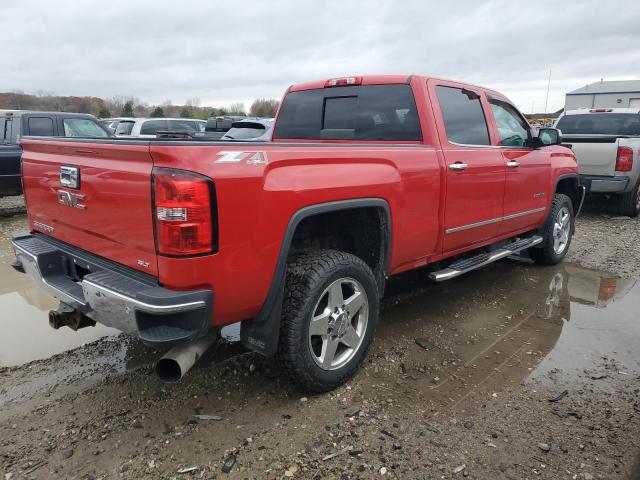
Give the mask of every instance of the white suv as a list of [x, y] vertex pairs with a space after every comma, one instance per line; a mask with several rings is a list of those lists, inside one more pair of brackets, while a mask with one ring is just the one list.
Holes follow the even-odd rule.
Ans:
[[158, 132], [181, 132], [190, 133], [205, 132], [206, 121], [202, 120], [183, 118], [136, 118], [134, 119], [123, 119], [118, 122], [115, 132], [115, 136], [120, 137], [128, 137], [155, 138]]

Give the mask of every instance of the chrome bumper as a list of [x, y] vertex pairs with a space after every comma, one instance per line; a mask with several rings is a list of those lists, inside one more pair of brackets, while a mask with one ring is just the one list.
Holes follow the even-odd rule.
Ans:
[[625, 176], [611, 177], [601, 177], [597, 176], [581, 175], [581, 183], [586, 186], [588, 192], [597, 193], [621, 193], [627, 190], [629, 184], [630, 178]]
[[97, 322], [140, 337], [147, 344], [174, 344], [189, 341], [209, 331], [213, 299], [212, 291], [205, 290], [183, 292], [169, 290], [159, 286], [153, 279], [121, 266], [40, 235], [24, 235], [15, 237], [12, 241], [17, 261], [13, 267], [29, 275], [45, 290], [65, 304], [81, 312]]

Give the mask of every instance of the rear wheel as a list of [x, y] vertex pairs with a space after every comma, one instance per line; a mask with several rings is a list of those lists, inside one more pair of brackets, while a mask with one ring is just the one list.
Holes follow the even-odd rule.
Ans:
[[324, 250], [303, 255], [288, 265], [285, 296], [278, 353], [279, 361], [288, 375], [306, 390], [321, 392], [333, 389], [345, 382], [355, 373], [364, 359], [370, 346], [378, 317], [378, 291], [373, 272], [366, 263], [356, 256], [338, 251]]
[[574, 214], [572, 202], [567, 195], [555, 193], [549, 214], [545, 223], [540, 232], [543, 238], [543, 242], [539, 246], [530, 249], [530, 256], [536, 263], [548, 265], [554, 265], [560, 263], [566, 255], [570, 245], [572, 236], [574, 229]]
[[620, 214], [632, 217], [637, 217], [640, 212], [640, 181], [631, 192], [629, 192], [618, 195], [618, 210]]

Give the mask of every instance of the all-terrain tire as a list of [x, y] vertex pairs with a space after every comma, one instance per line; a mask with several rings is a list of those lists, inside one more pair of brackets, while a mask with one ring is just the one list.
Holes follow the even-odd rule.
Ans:
[[[543, 239], [542, 243], [538, 246], [531, 248], [529, 251], [530, 256], [535, 263], [546, 265], [555, 265], [561, 262], [564, 258], [570, 247], [571, 239], [575, 228], [574, 224], [575, 220], [573, 206], [571, 200], [567, 195], [555, 193], [552, 202], [548, 217], [539, 232]], [[568, 237], [561, 250], [556, 249], [557, 244], [555, 243], [558, 230], [556, 225], [560, 211], [568, 213], [568, 218], [569, 226]]]
[[637, 217], [640, 212], [640, 182], [639, 182], [632, 191], [618, 195], [618, 212], [622, 215], [633, 217]]
[[[377, 322], [379, 310], [379, 297], [375, 277], [369, 266], [360, 258], [344, 252], [332, 250], [321, 250], [303, 254], [287, 265], [286, 280], [277, 359], [284, 372], [301, 387], [307, 391], [322, 392], [333, 389], [344, 383], [357, 371], [367, 354], [371, 343]], [[355, 281], [367, 295], [364, 301], [368, 310], [368, 319], [363, 327], [360, 343], [346, 364], [334, 369], [321, 368], [314, 356], [310, 334], [310, 325], [320, 301], [327, 295], [327, 288], [343, 280], [347, 282]]]

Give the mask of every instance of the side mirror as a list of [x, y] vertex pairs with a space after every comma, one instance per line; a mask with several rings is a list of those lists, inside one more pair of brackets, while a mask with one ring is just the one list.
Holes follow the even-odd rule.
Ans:
[[544, 146], [554, 145], [558, 145], [562, 144], [562, 134], [560, 130], [555, 128], [540, 128], [537, 135], [536, 140], [536, 148]]

